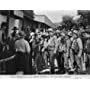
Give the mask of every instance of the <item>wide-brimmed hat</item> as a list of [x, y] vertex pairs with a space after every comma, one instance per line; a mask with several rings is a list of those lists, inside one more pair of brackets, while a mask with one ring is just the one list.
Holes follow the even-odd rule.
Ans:
[[30, 35], [31, 36], [35, 35], [35, 33], [33, 32], [31, 32]]
[[72, 32], [67, 32], [69, 33], [66, 35], [71, 36], [73, 35]]
[[18, 28], [14, 26], [12, 29], [13, 30], [20, 30]]
[[56, 30], [56, 33], [60, 33], [60, 30]]
[[73, 33], [74, 34], [78, 35], [80, 33], [76, 30], [74, 30]]
[[53, 32], [53, 30], [54, 29], [50, 28], [49, 27], [48, 32]]
[[6, 22], [2, 22], [1, 27], [2, 28], [4, 26], [8, 27], [8, 24]]
[[65, 32], [64, 34], [62, 31], [61, 36], [65, 36]]
[[19, 31], [19, 34], [18, 32], [17, 37], [25, 37], [26, 36], [24, 32], [25, 31]]

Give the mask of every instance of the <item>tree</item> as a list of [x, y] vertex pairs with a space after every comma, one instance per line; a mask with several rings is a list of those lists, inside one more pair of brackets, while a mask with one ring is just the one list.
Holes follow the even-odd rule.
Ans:
[[86, 25], [90, 24], [90, 11], [88, 10], [78, 10], [78, 15], [81, 15], [81, 17], [79, 21], [81, 24]]
[[62, 21], [62, 25], [66, 27], [68, 29], [70, 29], [72, 25], [73, 21], [73, 17], [68, 15], [64, 15], [66, 16], [63, 16]]
[[62, 18], [64, 22], [71, 21], [72, 19], [72, 17], [67, 15], [64, 15], [66, 16], [62, 16], [64, 17]]

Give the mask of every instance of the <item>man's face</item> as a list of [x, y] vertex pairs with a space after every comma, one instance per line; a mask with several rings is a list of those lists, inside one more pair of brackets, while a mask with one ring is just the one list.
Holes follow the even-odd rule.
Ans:
[[86, 26], [86, 29], [89, 29], [89, 26]]
[[49, 35], [52, 36], [53, 36], [53, 32], [49, 32]]
[[75, 34], [73, 34], [73, 38], [77, 38], [77, 35]]
[[3, 26], [3, 30], [6, 30], [8, 28], [5, 26]]
[[83, 30], [83, 28], [81, 27], [78, 29]]
[[69, 39], [69, 36], [67, 35], [64, 37], [67, 39]]
[[73, 25], [73, 29], [76, 29], [75, 25], [74, 27]]
[[33, 40], [35, 37], [35, 35], [32, 35]]
[[58, 38], [60, 36], [58, 32], [57, 35]]

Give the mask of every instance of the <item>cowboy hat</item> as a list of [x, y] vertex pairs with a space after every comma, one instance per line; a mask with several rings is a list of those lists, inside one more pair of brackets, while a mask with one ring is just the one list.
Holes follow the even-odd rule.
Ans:
[[74, 34], [78, 35], [80, 33], [76, 30], [74, 30], [73, 33]]
[[20, 30], [18, 28], [14, 26], [12, 29], [13, 30]]
[[25, 37], [25, 35], [24, 31], [19, 31], [19, 34], [18, 32], [17, 37]]
[[53, 32], [53, 30], [54, 29], [50, 28], [49, 27], [48, 32]]

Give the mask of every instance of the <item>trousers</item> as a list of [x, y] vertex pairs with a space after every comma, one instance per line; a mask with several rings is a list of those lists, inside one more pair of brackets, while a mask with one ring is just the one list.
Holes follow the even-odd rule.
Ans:
[[25, 53], [20, 52], [16, 52], [15, 65], [16, 72], [21, 71], [25, 72], [23, 73], [25, 74], [29, 74], [30, 70], [29, 63], [29, 56]]
[[56, 59], [57, 58], [58, 67], [59, 71], [64, 71], [64, 62], [63, 53], [62, 52], [58, 52], [57, 55]]
[[51, 70], [51, 74], [54, 74], [54, 65], [55, 55], [53, 50], [50, 50], [48, 51], [49, 55], [49, 59]]

